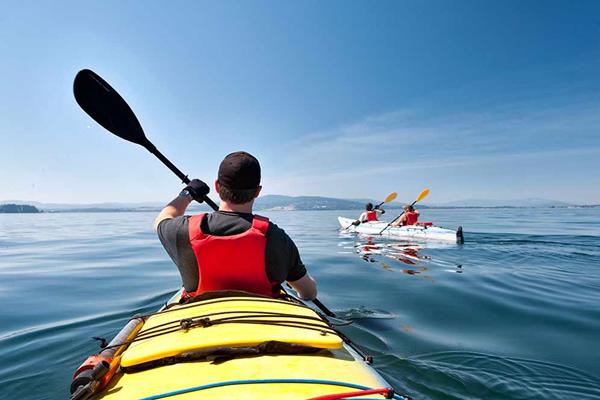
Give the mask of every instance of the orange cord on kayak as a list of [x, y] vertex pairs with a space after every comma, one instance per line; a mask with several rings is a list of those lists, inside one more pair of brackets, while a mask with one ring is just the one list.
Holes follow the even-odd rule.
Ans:
[[394, 390], [391, 388], [376, 388], [372, 389], [357, 391], [343, 393], [339, 393], [320, 396], [311, 398], [306, 400], [337, 400], [352, 397], [357, 397], [367, 395], [375, 394], [379, 394], [383, 395], [387, 399], [392, 399], [394, 396]]

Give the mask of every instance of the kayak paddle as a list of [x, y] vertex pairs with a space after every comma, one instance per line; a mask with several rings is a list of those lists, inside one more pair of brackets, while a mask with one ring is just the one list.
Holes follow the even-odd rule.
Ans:
[[[139, 122], [133, 111], [122, 97], [110, 85], [90, 69], [85, 69], [78, 72], [74, 80], [73, 89], [75, 98], [80, 107], [99, 124], [118, 137], [146, 148], [149, 152], [153, 154], [186, 184], [190, 182], [189, 178], [174, 165], [147, 139]], [[219, 208], [207, 195], [203, 199], [214, 211]]]
[[[187, 185], [190, 179], [173, 164], [147, 139], [139, 122], [133, 111], [122, 97], [104, 80], [100, 76], [88, 69], [83, 69], [77, 73], [73, 86], [74, 95], [77, 102], [82, 109], [99, 124], [118, 137], [146, 148], [149, 152], [153, 154]], [[335, 317], [335, 313], [331, 311], [316, 298], [312, 302], [328, 316]], [[208, 196], [204, 196], [204, 200], [215, 212], [219, 208]]]
[[[416, 199], [411, 205], [411, 207], [415, 205], [418, 202], [424, 199], [430, 193], [429, 189], [424, 189], [419, 195]], [[403, 215], [404, 215], [404, 211], [402, 214], [397, 217], [389, 223], [377, 234], [381, 234], [397, 220]]]
[[324, 313], [324, 314], [330, 317], [336, 318], [337, 316], [334, 312], [330, 310], [322, 303], [316, 298], [311, 301]]
[[[377, 208], [384, 204], [384, 203], [388, 203], [394, 201], [397, 197], [397, 192], [392, 192], [385, 198], [383, 202], [379, 203], [375, 208]], [[348, 227], [344, 228], [345, 231], [355, 224], [350, 224]]]
[[378, 208], [384, 204], [384, 203], [388, 203], [394, 201], [397, 197], [397, 192], [392, 192], [384, 199], [385, 200], [374, 207], [374, 208]]

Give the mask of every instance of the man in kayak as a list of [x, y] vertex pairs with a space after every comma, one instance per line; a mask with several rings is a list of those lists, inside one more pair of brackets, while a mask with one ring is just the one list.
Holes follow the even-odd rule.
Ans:
[[277, 297], [281, 283], [287, 281], [303, 299], [315, 299], [317, 294], [316, 283], [307, 272], [300, 258], [298, 250], [291, 238], [280, 228], [266, 218], [252, 213], [253, 204], [262, 189], [260, 185], [261, 171], [259, 161], [247, 152], [235, 152], [226, 156], [220, 165], [215, 186], [220, 198], [219, 211], [190, 216], [184, 214], [192, 199], [201, 202], [210, 189], [202, 180], [194, 179], [158, 215], [155, 222], [155, 228], [165, 249], [179, 269], [185, 291], [183, 297], [191, 297], [207, 291], [224, 290], [241, 290], [271, 297]]
[[403, 208], [404, 212], [399, 219], [392, 223], [391, 226], [395, 227], [409, 225], [416, 225], [419, 217], [419, 212], [411, 205], [405, 205]]
[[365, 222], [374, 222], [378, 221], [378, 214], [383, 214], [386, 212], [378, 205], [374, 207], [372, 203], [368, 202], [365, 207], [367, 210], [360, 215], [358, 220], [354, 222], [354, 225], [358, 225]]

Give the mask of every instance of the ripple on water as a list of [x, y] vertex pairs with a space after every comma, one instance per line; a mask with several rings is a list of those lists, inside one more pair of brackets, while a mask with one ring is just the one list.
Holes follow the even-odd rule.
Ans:
[[600, 379], [576, 369], [557, 364], [532, 360], [505, 357], [473, 352], [449, 351], [412, 356], [406, 360], [386, 353], [376, 357], [376, 365], [400, 388], [416, 398], [437, 399], [522, 399], [533, 400], [596, 399], [600, 398]]
[[[512, 220], [506, 218], [506, 210], [428, 210], [427, 217], [445, 226], [465, 225], [466, 241], [465, 245], [426, 243], [336, 233], [338, 211], [271, 213], [274, 221], [293, 237], [309, 270], [319, 282], [319, 298], [338, 312], [340, 329], [375, 356], [375, 367], [382, 371], [399, 390], [420, 399], [598, 399], [600, 366], [597, 335], [600, 330], [600, 215], [599, 210], [511, 210]], [[151, 229], [154, 213], [81, 214], [0, 216], [0, 345], [0, 398], [32, 400], [66, 398], [73, 371], [88, 355], [99, 350], [91, 336], [112, 337], [134, 313], [154, 312], [180, 284], [178, 273]]]
[[369, 309], [365, 307], [359, 307], [340, 311], [337, 311], [337, 315], [339, 318], [351, 320], [368, 319], [394, 319], [398, 317], [394, 314], [383, 310]]

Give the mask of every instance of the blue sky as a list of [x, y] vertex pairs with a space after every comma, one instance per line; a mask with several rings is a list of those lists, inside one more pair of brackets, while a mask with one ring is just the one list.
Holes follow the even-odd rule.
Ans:
[[407, 200], [428, 186], [431, 204], [466, 198], [509, 199], [539, 197], [583, 203], [600, 203], [600, 3], [592, 1], [536, 2], [431, 1], [321, 2], [314, 1], [170, 2], [5, 2], [0, 20], [0, 199], [20, 199], [46, 202], [167, 201], [181, 189], [178, 180], [146, 151], [106, 133], [77, 107], [72, 95], [72, 81], [78, 69], [92, 68], [114, 86], [131, 105], [151, 141], [185, 173], [212, 182], [221, 159], [227, 153], [244, 148], [262, 161], [264, 193], [381, 198], [393, 190]]

